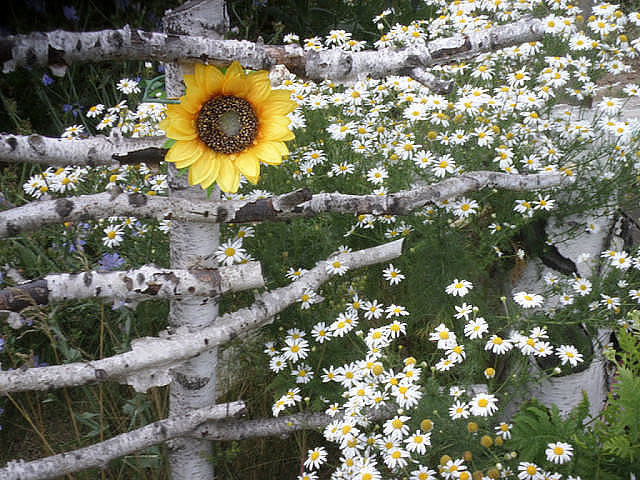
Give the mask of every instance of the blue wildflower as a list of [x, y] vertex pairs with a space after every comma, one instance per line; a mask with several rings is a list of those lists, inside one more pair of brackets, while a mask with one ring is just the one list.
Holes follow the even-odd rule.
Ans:
[[44, 73], [42, 77], [42, 82], [44, 86], [48, 86], [52, 84], [55, 81], [46, 73]]
[[119, 254], [114, 252], [115, 253], [104, 253], [101, 258], [98, 262], [99, 267], [99, 271], [110, 271], [117, 270], [124, 265], [125, 261]]

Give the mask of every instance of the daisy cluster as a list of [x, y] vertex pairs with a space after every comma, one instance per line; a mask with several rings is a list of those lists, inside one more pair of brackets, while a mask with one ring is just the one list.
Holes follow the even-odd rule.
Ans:
[[[394, 369], [392, 359], [388, 354], [389, 347], [406, 332], [406, 319], [410, 314], [404, 306], [392, 304], [386, 306], [375, 299], [368, 301], [354, 292], [347, 301], [344, 309], [331, 322], [319, 321], [307, 332], [297, 328], [289, 329], [281, 342], [268, 342], [265, 351], [269, 356], [269, 367], [274, 373], [287, 372], [294, 378], [297, 385], [284, 393], [273, 405], [273, 413], [276, 417], [288, 408], [297, 409], [303, 406], [302, 401], [310, 398], [300, 390], [312, 382], [327, 384], [327, 391], [337, 388], [340, 393], [332, 398], [325, 394], [326, 414], [337, 419], [325, 427], [324, 434], [326, 439], [340, 446], [342, 456], [332, 478], [351, 478], [359, 474], [370, 473], [373, 478], [380, 478], [379, 465], [396, 472], [407, 466], [412, 452], [423, 455], [430, 444], [430, 433], [421, 429], [410, 431], [410, 417], [400, 413], [383, 424], [382, 433], [376, 431], [375, 424], [369, 418], [370, 414], [380, 408], [413, 409], [421, 399], [422, 393], [419, 383], [422, 369], [418, 367], [416, 358], [406, 357], [399, 368]], [[357, 345], [361, 358], [342, 364], [330, 364], [317, 371], [310, 365], [317, 365], [317, 360], [311, 360], [330, 343]], [[320, 457], [316, 450], [312, 450], [305, 465], [309, 471], [300, 478], [317, 478], [313, 470], [318, 469], [326, 458], [326, 453]], [[390, 264], [384, 271], [383, 276], [396, 283], [401, 273]], [[305, 269], [291, 269], [286, 275], [295, 282], [305, 275]], [[307, 308], [318, 300], [311, 300], [315, 293], [307, 291], [300, 307]], [[327, 267], [333, 274], [340, 275], [340, 267], [330, 260]], [[417, 465], [418, 469], [429, 470]]]
[[[602, 96], [590, 114], [583, 109], [564, 107], [550, 108], [569, 97], [581, 100], [600, 96], [597, 78], [606, 73], [613, 75], [630, 70], [626, 62], [636, 57], [638, 42], [627, 37], [626, 28], [636, 26], [638, 14], [623, 14], [617, 5], [599, 3], [588, 18], [578, 7], [562, 2], [522, 1], [517, 2], [463, 1], [455, 2], [431, 1], [439, 16], [427, 22], [417, 21], [409, 25], [391, 25], [392, 11], [385, 11], [373, 21], [391, 27], [375, 46], [382, 49], [415, 46], [453, 33], [477, 31], [523, 18], [535, 9], [547, 8], [548, 15], [543, 18], [547, 40], [527, 43], [480, 55], [469, 61], [432, 67], [434, 72], [443, 79], [455, 81], [454, 93], [440, 94], [408, 77], [389, 77], [383, 80], [366, 79], [344, 88], [329, 81], [317, 84], [292, 77], [284, 82], [303, 109], [294, 112], [292, 125], [299, 134], [310, 121], [317, 122], [317, 110], [328, 120], [324, 137], [291, 152], [292, 178], [304, 184], [326, 178], [358, 184], [369, 193], [383, 196], [393, 191], [433, 182], [481, 168], [511, 173], [560, 173], [573, 178], [628, 178], [640, 168], [630, 154], [636, 147], [637, 120], [620, 120], [620, 114], [629, 98], [638, 96], [638, 85], [629, 83], [613, 96]], [[474, 218], [491, 204], [482, 204], [483, 196], [475, 194], [436, 202], [417, 213], [427, 222], [437, 214], [452, 215], [454, 222]], [[513, 212], [521, 216], [520, 223], [558, 208], [559, 200], [552, 193], [542, 192], [514, 201]], [[384, 223], [388, 239], [411, 230], [405, 219], [361, 214], [346, 235]], [[316, 37], [313, 49], [340, 48], [351, 39], [347, 32], [333, 31], [323, 40]], [[327, 145], [342, 144], [343, 156], [327, 155]], [[512, 223], [507, 217], [488, 226], [493, 234], [500, 225]], [[596, 161], [599, 152], [608, 151], [608, 161]], [[498, 245], [495, 253], [503, 255]], [[286, 40], [296, 42], [294, 35]]]
[[[614, 190], [639, 173], [638, 122], [620, 118], [629, 99], [640, 95], [640, 87], [632, 82], [604, 95], [597, 78], [627, 72], [640, 47], [629, 32], [640, 25], [640, 13], [623, 13], [618, 5], [603, 3], [586, 12], [564, 0], [462, 1], [427, 0], [438, 14], [428, 21], [417, 20], [405, 26], [394, 22], [394, 10], [386, 10], [372, 20], [382, 34], [373, 46], [381, 50], [403, 47], [419, 47], [454, 34], [480, 31], [533, 14], [544, 15], [545, 39], [481, 54], [474, 59], [433, 66], [433, 74], [456, 85], [451, 93], [439, 93], [409, 77], [366, 78], [345, 87], [329, 80], [317, 83], [286, 75], [282, 83], [300, 107], [288, 115], [297, 138], [289, 157], [278, 169], [264, 167], [264, 186], [273, 174], [288, 177], [272, 189], [308, 186], [315, 190], [383, 196], [399, 190], [429, 185], [480, 169], [508, 173], [560, 173], [568, 178], [609, 180], [610, 191], [598, 197], [607, 202]], [[336, 419], [325, 428], [323, 435], [341, 449], [331, 478], [373, 480], [392, 475], [420, 479], [469, 479], [471, 475], [465, 459], [446, 459], [433, 471], [424, 462], [431, 440], [431, 420], [415, 425], [410, 413], [422, 400], [421, 378], [428, 370], [413, 357], [399, 358], [396, 341], [407, 334], [408, 309], [389, 295], [374, 298], [353, 288], [344, 308], [328, 318], [315, 318], [314, 306], [324, 299], [318, 292], [306, 289], [299, 299], [299, 313], [314, 319], [308, 328], [293, 327], [265, 347], [271, 371], [286, 376], [290, 385], [272, 405], [273, 416], [308, 406], [314, 386], [339, 393], [322, 395], [326, 413]], [[491, 192], [471, 193], [434, 202], [411, 216], [356, 214], [343, 236], [349, 240], [363, 238], [392, 239], [413, 234], [416, 230], [442, 220], [454, 229], [474, 223], [482, 224], [498, 258], [509, 248], [521, 260], [527, 253], [510, 241], [519, 227], [573, 201], [549, 191], [517, 194], [505, 214]], [[431, 369], [443, 373], [464, 364], [468, 350], [479, 350], [482, 355], [497, 357], [516, 350], [528, 358], [555, 356], [563, 365], [577, 366], [584, 359], [574, 345], [552, 345], [546, 327], [535, 326], [522, 331], [493, 330], [474, 305], [456, 305], [451, 328], [441, 323], [428, 336], [442, 356]], [[595, 292], [600, 296], [590, 306], [620, 316], [624, 302], [640, 303], [640, 292], [621, 282], [614, 291], [595, 291], [590, 279], [575, 277], [549, 279], [549, 293], [515, 292], [512, 300], [523, 309], [541, 310], [555, 292], [564, 307]], [[89, 108], [90, 129], [106, 133], [115, 130], [132, 137], [161, 134], [157, 126], [166, 108], [156, 103], [133, 105], [133, 96], [109, 108], [101, 104]], [[90, 188], [121, 188], [129, 193], [165, 194], [167, 177], [142, 165], [100, 170], [101, 181]], [[455, 387], [451, 392], [450, 419], [477, 417], [486, 421], [498, 411], [499, 399], [490, 389], [496, 370], [489, 365], [483, 372], [490, 385], [482, 393]], [[49, 170], [25, 183], [25, 192], [37, 198], [49, 192], [70, 193], [88, 177], [85, 170]], [[108, 249], [119, 247], [126, 239], [147, 234], [150, 227], [132, 217], [107, 219], [92, 226]], [[247, 239], [256, 236], [254, 227], [229, 228], [214, 257], [223, 266], [252, 261]], [[303, 39], [304, 50], [339, 49], [356, 52], [367, 46], [344, 30], [332, 30], [325, 36]], [[542, 479], [547, 473], [531, 462], [521, 462], [500, 470], [501, 478]], [[613, 250], [603, 257], [616, 272], [637, 271], [640, 256]], [[309, 450], [300, 479], [313, 479], [328, 459], [328, 451], [320, 447]], [[547, 461], [562, 464], [571, 459], [572, 446], [559, 442], [548, 445]], [[323, 350], [336, 343], [359, 357], [321, 364]], [[224, 198], [254, 201], [272, 196], [272, 192], [247, 186]], [[351, 249], [344, 245], [326, 263], [327, 272], [340, 277], [349, 273], [339, 256]], [[451, 297], [465, 297], [475, 286], [468, 280], [456, 279], [444, 289]], [[393, 288], [405, 279], [403, 272], [389, 264], [381, 277]], [[395, 409], [395, 415], [378, 425], [370, 419], [370, 412], [381, 407]], [[122, 79], [116, 87], [125, 95], [140, 93], [137, 80]], [[61, 136], [73, 140], [85, 138], [88, 126], [72, 125]], [[496, 437], [508, 440], [510, 425], [501, 421], [495, 428]], [[307, 272], [303, 267], [291, 267], [285, 276], [294, 282]], [[592, 110], [565, 106], [565, 99], [594, 104]], [[286, 43], [301, 42], [295, 34], [285, 36]], [[596, 209], [596, 203], [583, 201], [584, 209]], [[159, 223], [161, 232], [169, 231], [169, 221]]]
[[49, 167], [44, 171], [30, 177], [28, 181], [24, 183], [23, 188], [25, 193], [35, 198], [40, 198], [44, 195], [50, 193], [68, 194], [77, 190], [79, 185], [87, 179], [88, 169], [83, 167], [63, 167], [56, 169]]
[[[463, 332], [463, 337], [467, 341], [479, 341], [484, 344], [483, 350], [497, 356], [506, 354], [513, 350], [519, 350], [522, 355], [538, 357], [547, 357], [555, 354], [563, 365], [567, 363], [575, 367], [579, 363], [583, 361], [583, 357], [573, 345], [562, 345], [555, 347], [551, 345], [546, 327], [532, 327], [528, 333], [513, 331], [506, 336], [500, 332], [491, 334], [488, 322], [479, 313], [480, 308], [466, 303], [455, 307], [454, 321], [464, 321]], [[456, 329], [451, 329], [441, 322], [430, 334], [429, 340], [435, 343], [438, 350], [444, 352], [444, 356], [435, 364], [434, 370], [442, 372], [448, 371], [463, 363], [466, 358], [466, 351], [473, 347], [458, 340]], [[544, 299], [541, 295], [524, 292], [516, 292], [513, 300], [525, 308], [542, 305]], [[450, 295], [464, 297], [473, 286], [469, 281], [456, 279], [445, 289]], [[468, 417], [468, 408], [458, 405], [461, 409], [455, 408], [451, 409], [452, 419]], [[496, 375], [493, 367], [487, 367], [483, 373], [488, 380]]]
[[608, 249], [601, 252], [599, 259], [591, 258], [587, 255], [583, 255], [581, 262], [593, 265], [598, 261], [601, 279], [595, 285], [591, 280], [575, 275], [571, 276], [553, 273], [549, 273], [544, 276], [544, 280], [548, 288], [548, 297], [555, 306], [555, 313], [565, 310], [570, 312], [576, 309], [588, 310], [591, 314], [600, 318], [602, 323], [608, 324], [615, 323], [628, 330], [632, 327], [627, 317], [629, 313], [635, 310], [640, 302], [640, 287], [637, 283], [640, 279], [640, 249], [634, 248], [630, 253], [623, 249]]
[[[92, 193], [117, 188], [129, 193], [143, 193], [147, 195], [166, 195], [168, 190], [167, 175], [151, 168], [143, 162], [133, 165], [125, 164], [115, 168], [101, 167], [65, 167], [57, 169], [49, 168], [30, 177], [22, 186], [25, 193], [34, 198], [40, 198], [44, 196], [64, 196], [74, 193]], [[158, 123], [165, 116], [166, 106], [161, 103], [138, 103], [135, 108], [129, 107], [127, 99], [123, 99], [112, 107], [107, 108], [102, 104], [91, 106], [86, 113], [86, 125], [73, 125], [66, 128], [60, 137], [70, 140], [81, 141], [89, 136], [89, 131], [96, 131], [105, 134], [113, 132], [129, 137], [157, 136], [164, 133], [158, 129]], [[152, 222], [139, 220], [132, 217], [121, 218], [112, 217], [105, 221], [91, 222], [87, 225], [101, 237], [103, 246], [112, 249], [118, 247], [128, 238], [142, 238], [151, 230], [156, 228], [163, 233], [168, 233], [170, 221]], [[132, 95], [140, 93], [139, 80], [125, 78], [116, 82], [116, 89], [123, 94]], [[131, 100], [137, 103], [137, 97], [131, 96]]]

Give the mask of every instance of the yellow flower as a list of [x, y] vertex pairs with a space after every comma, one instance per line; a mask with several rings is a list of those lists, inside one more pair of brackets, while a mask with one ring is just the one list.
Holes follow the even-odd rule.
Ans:
[[238, 62], [233, 62], [224, 74], [213, 66], [196, 64], [194, 75], [184, 75], [186, 91], [179, 104], [168, 104], [167, 117], [158, 125], [165, 131], [168, 138], [177, 140], [167, 153], [165, 160], [176, 164], [179, 169], [189, 167], [188, 179], [191, 186], [200, 184], [204, 190], [216, 181], [223, 192], [236, 192], [239, 186], [241, 174], [254, 184], [258, 181], [260, 173], [260, 162], [272, 165], [280, 164], [283, 156], [289, 153], [284, 141], [293, 139], [295, 135], [288, 129], [289, 121], [286, 115], [296, 108], [297, 104], [289, 99], [289, 90], [272, 90], [266, 70], [246, 74]]

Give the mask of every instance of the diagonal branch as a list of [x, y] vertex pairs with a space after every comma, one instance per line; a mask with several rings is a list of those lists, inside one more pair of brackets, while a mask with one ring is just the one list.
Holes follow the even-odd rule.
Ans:
[[10, 163], [28, 163], [58, 166], [96, 166], [101, 165], [114, 166], [144, 162], [148, 164], [157, 164], [164, 159], [166, 151], [161, 148], [167, 137], [152, 137], [128, 138], [112, 133], [109, 137], [100, 135], [78, 140], [71, 140], [60, 138], [47, 137], [36, 134], [26, 136], [2, 133], [0, 137], [0, 161]]
[[4, 37], [0, 43], [0, 59], [4, 59], [2, 72], [7, 73], [20, 66], [49, 65], [54, 73], [64, 75], [66, 66], [72, 63], [120, 60], [153, 60], [165, 62], [194, 61], [225, 65], [237, 59], [244, 67], [255, 69], [269, 69], [277, 64], [282, 64], [298, 75], [314, 80], [330, 79], [339, 82], [347, 82], [366, 78], [384, 78], [390, 75], [409, 74], [413, 69], [424, 78], [422, 68], [476, 55], [482, 52], [541, 39], [544, 31], [542, 20], [528, 17], [515, 22], [472, 33], [434, 40], [421, 47], [350, 52], [338, 49], [305, 52], [301, 47], [292, 45], [272, 46], [245, 41], [229, 40], [216, 40], [205, 37], [146, 32], [125, 27], [121, 29], [92, 32], [73, 32], [58, 30], [52, 32]]
[[183, 270], [159, 268], [147, 265], [135, 270], [104, 272], [89, 271], [75, 274], [50, 274], [41, 279], [31, 281], [0, 290], [0, 310], [19, 311], [34, 304], [43, 305], [55, 301], [75, 300], [89, 298], [106, 298], [124, 301], [129, 300], [137, 301], [158, 298], [180, 299], [193, 296], [200, 297], [215, 297], [225, 293], [264, 287], [264, 282], [259, 261], [212, 269]]
[[[195, 332], [179, 331], [164, 338], [148, 337], [134, 340], [131, 351], [104, 359], [83, 363], [72, 363], [63, 365], [5, 371], [0, 371], [0, 393], [33, 390], [45, 390], [111, 380], [131, 382], [141, 388], [168, 383], [169, 379], [164, 371], [179, 362], [193, 357], [217, 345], [227, 342], [240, 335], [269, 323], [274, 316], [300, 299], [306, 288], [316, 289], [334, 275], [327, 271], [328, 261], [322, 261], [293, 284], [260, 294], [252, 306], [219, 317], [215, 324]], [[403, 239], [335, 257], [350, 269], [387, 262], [401, 255]], [[145, 381], [136, 376], [138, 372], [144, 373]], [[159, 372], [156, 379], [148, 380], [155, 375], [150, 371]]]
[[286, 220], [299, 216], [310, 217], [326, 212], [357, 214], [363, 213], [405, 215], [428, 204], [486, 188], [495, 188], [520, 191], [549, 189], [573, 180], [561, 174], [542, 174], [524, 175], [485, 171], [476, 171], [449, 178], [436, 184], [422, 186], [382, 196], [374, 195], [352, 195], [337, 193], [312, 194], [308, 188], [256, 201], [189, 202], [184, 200], [124, 193], [116, 190], [98, 194], [62, 198], [55, 200], [32, 202], [22, 206], [0, 212], [0, 238], [12, 236], [40, 229], [43, 225], [103, 218], [111, 216], [133, 216], [141, 218], [172, 219], [186, 221], [221, 223], [244, 223]]
[[53, 478], [94, 467], [106, 467], [109, 461], [116, 459], [170, 439], [182, 436], [192, 431], [204, 422], [232, 417], [240, 413], [245, 407], [244, 402], [237, 401], [231, 403], [216, 405], [211, 407], [193, 410], [184, 415], [172, 417], [155, 422], [138, 429], [118, 435], [108, 440], [70, 452], [59, 454], [29, 462], [20, 461], [11, 461], [5, 467], [0, 469], [0, 478], [7, 480], [37, 480]]

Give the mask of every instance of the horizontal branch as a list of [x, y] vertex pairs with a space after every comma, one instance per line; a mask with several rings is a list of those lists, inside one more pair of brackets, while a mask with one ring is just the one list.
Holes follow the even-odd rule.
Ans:
[[131, 300], [136, 301], [157, 298], [179, 299], [192, 296], [215, 297], [225, 293], [264, 287], [264, 282], [259, 261], [211, 269], [180, 270], [159, 268], [147, 265], [135, 270], [104, 272], [91, 271], [73, 274], [50, 274], [41, 279], [35, 280], [0, 290], [0, 310], [19, 311], [31, 305], [44, 305], [50, 302], [91, 298], [106, 298], [124, 301]]
[[165, 62], [191, 61], [225, 65], [237, 59], [246, 68], [270, 70], [275, 64], [282, 64], [298, 75], [314, 80], [329, 79], [340, 82], [349, 82], [367, 77], [382, 78], [397, 74], [408, 74], [411, 70], [478, 54], [482, 52], [541, 39], [544, 31], [542, 20], [534, 18], [524, 18], [510, 24], [496, 26], [490, 29], [431, 41], [422, 46], [399, 49], [392, 48], [351, 52], [338, 49], [305, 52], [301, 47], [295, 45], [273, 46], [237, 40], [216, 40], [205, 37], [146, 32], [126, 26], [122, 29], [91, 32], [73, 32], [58, 30], [46, 33], [36, 33], [4, 37], [0, 43], [0, 57], [4, 74], [20, 66], [49, 65], [54, 73], [63, 76], [67, 65], [72, 63], [123, 60], [153, 60]]
[[[178, 329], [175, 334], [164, 337], [146, 337], [133, 341], [131, 351], [107, 358], [84, 363], [80, 362], [62, 365], [4, 371], [0, 371], [0, 393], [7, 392], [35, 390], [46, 390], [111, 380], [123, 381], [144, 388], [169, 382], [165, 371], [172, 366], [270, 322], [275, 315], [299, 300], [307, 288], [316, 289], [334, 275], [327, 271], [328, 260], [320, 262], [300, 279], [287, 286], [263, 293], [256, 300], [252, 306], [219, 317], [213, 325], [195, 332], [189, 332]], [[350, 253], [345, 253], [331, 259], [336, 258], [349, 269], [387, 262], [400, 256], [402, 252], [402, 239], [378, 246]], [[144, 380], [138, 378], [138, 372], [142, 372]], [[160, 383], [153, 383], [155, 375]]]
[[155, 422], [138, 429], [118, 435], [108, 440], [70, 452], [59, 454], [28, 462], [20, 460], [9, 462], [5, 467], [0, 469], [0, 478], [7, 480], [37, 480], [53, 478], [91, 468], [106, 468], [108, 462], [170, 439], [180, 437], [192, 431], [203, 422], [231, 417], [240, 413], [245, 407], [244, 402], [239, 401], [195, 410], [184, 415], [176, 416]]
[[[275, 418], [267, 418], [251, 420], [231, 418], [238, 415], [245, 407], [244, 402], [238, 401], [194, 410], [188, 414], [167, 418], [96, 444], [70, 452], [55, 455], [30, 462], [12, 461], [0, 470], [0, 478], [10, 480], [42, 480], [76, 472], [90, 468], [105, 468], [110, 461], [171, 439], [183, 436], [219, 441], [226, 441], [275, 436], [281, 437], [289, 435], [297, 431], [323, 428], [337, 418], [323, 413], [306, 412]], [[396, 406], [390, 404], [380, 408], [366, 410], [367, 418], [372, 421], [388, 418], [396, 412]]]
[[[188, 435], [197, 438], [202, 438], [214, 441], [227, 441], [266, 437], [285, 437], [297, 431], [320, 429], [337, 419], [324, 413], [304, 412], [275, 418], [265, 418], [249, 420], [241, 419], [216, 420], [203, 423]], [[387, 404], [381, 407], [365, 410], [368, 420], [373, 421], [391, 417], [397, 410], [397, 405]]]
[[221, 223], [246, 223], [266, 221], [285, 220], [300, 216], [311, 217], [324, 212], [359, 214], [363, 213], [405, 215], [430, 203], [486, 188], [495, 188], [520, 191], [545, 189], [559, 186], [564, 183], [569, 183], [573, 180], [561, 174], [542, 174], [524, 175], [485, 171], [476, 171], [449, 178], [436, 184], [427, 185], [382, 196], [376, 195], [352, 195], [337, 193], [312, 194], [308, 188], [252, 202], [236, 200], [215, 202], [211, 201], [195, 202], [138, 194], [128, 194], [114, 190], [104, 193], [33, 202], [22, 206], [0, 212], [0, 238], [36, 230], [45, 225], [72, 221], [73, 222], [117, 216], [134, 216], [138, 218], [172, 219], [186, 221]]
[[108, 136], [98, 135], [83, 139], [76, 139], [72, 140], [60, 138], [47, 137], [36, 134], [26, 136], [2, 133], [0, 137], [0, 161], [8, 163], [27, 163], [60, 166], [72, 165], [77, 166], [96, 166], [100, 165], [115, 166], [145, 162], [154, 165], [164, 160], [166, 150], [161, 148], [167, 137], [151, 137], [129, 138], [116, 134]]

